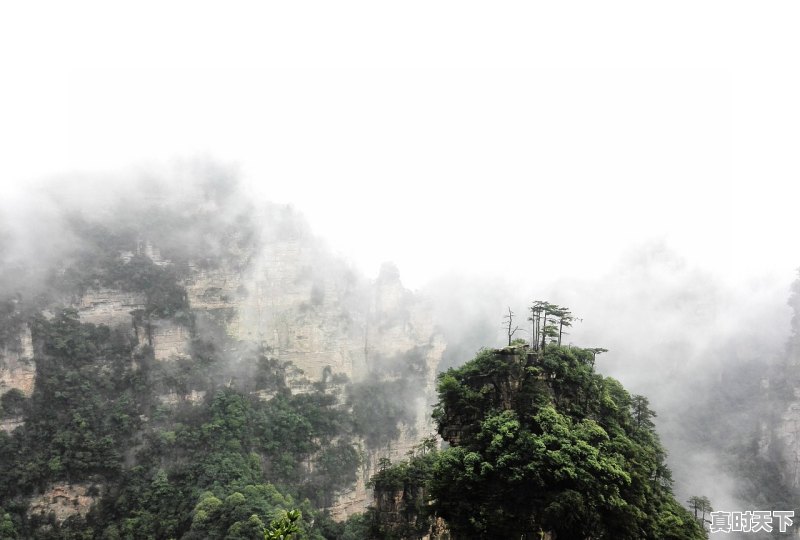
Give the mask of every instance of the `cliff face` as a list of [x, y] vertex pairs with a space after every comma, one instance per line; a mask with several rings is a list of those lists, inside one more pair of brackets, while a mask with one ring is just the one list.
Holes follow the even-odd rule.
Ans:
[[143, 294], [127, 292], [104, 287], [96, 289], [90, 289], [78, 298], [74, 305], [78, 309], [82, 322], [106, 325], [110, 327], [121, 326], [131, 327], [133, 323], [133, 311], [144, 307], [146, 301]]
[[[345, 382], [388, 381], [414, 377], [413, 392], [393, 398], [415, 413], [401, 423], [398, 437], [378, 444], [361, 439], [358, 445], [362, 460], [356, 482], [336, 499], [330, 509], [337, 520], [364, 510], [371, 501], [371, 491], [365, 487], [380, 458], [401, 459], [421, 438], [434, 432], [427, 410], [434, 399], [435, 376], [445, 345], [436, 333], [428, 307], [403, 286], [396, 269], [388, 264], [375, 281], [366, 279], [336, 257], [292, 218], [264, 234], [259, 242], [212, 260], [184, 262], [179, 284], [184, 288], [191, 321], [147, 312], [150, 300], [146, 294], [107, 284], [92, 285], [70, 297], [59, 297], [77, 311], [82, 322], [121, 328], [141, 347], [150, 347], [157, 362], [185, 361], [191, 357], [192, 338], [224, 334], [216, 340], [232, 363], [239, 362], [253, 346], [263, 346], [276, 360], [292, 362], [297, 369], [288, 382], [293, 393], [306, 392], [312, 382], [325, 380], [339, 390], [341, 407], [353, 406], [345, 398]], [[30, 331], [26, 327], [0, 351], [0, 393], [16, 387], [29, 397], [34, 389], [36, 369]], [[156, 242], [144, 238], [133, 252], [121, 250], [116, 256], [125, 261], [144, 256], [163, 269], [173, 265]], [[159, 397], [161, 403], [173, 406], [203, 402], [204, 392], [193, 388], [171, 389]], [[20, 425], [17, 418], [4, 419], [2, 429], [10, 431]], [[35, 508], [45, 508], [50, 491], [64, 486], [52, 485]]]
[[[371, 491], [365, 486], [383, 456], [398, 461], [423, 437], [434, 431], [428, 412], [428, 404], [435, 402], [435, 375], [445, 347], [441, 337], [436, 333], [429, 309], [402, 285], [395, 269], [385, 266], [377, 280], [369, 282], [319, 248], [296, 239], [266, 244], [260, 255], [246, 271], [238, 274], [229, 268], [207, 273], [192, 283], [190, 302], [193, 307], [226, 310], [226, 327], [234, 339], [264, 343], [278, 360], [291, 361], [309, 381], [318, 381], [330, 376], [344, 375], [352, 381], [381, 380], [399, 377], [409, 366], [396, 364], [412, 358], [417, 375], [425, 384], [414, 394], [406, 397], [416, 414], [414, 421], [402, 426], [398, 438], [380, 447], [371, 447], [362, 441], [362, 462], [356, 483], [338, 497], [330, 509], [335, 519], [340, 519], [365, 510], [371, 501]], [[303, 391], [303, 385], [295, 383], [292, 391]]]
[[294, 362], [311, 379], [320, 379], [326, 368], [352, 376], [364, 368], [364, 328], [367, 306], [362, 298], [363, 291], [357, 277], [313, 246], [298, 239], [288, 239], [266, 244], [244, 278], [245, 293], [237, 321], [234, 325], [238, 339], [262, 342], [269, 346], [280, 359]]
[[[24, 323], [14, 334], [0, 349], [0, 396], [16, 388], [26, 397], [30, 397], [34, 388], [36, 372], [32, 340], [30, 328]], [[17, 414], [4, 412], [0, 417], [0, 431], [10, 432], [24, 424], [22, 417]]]
[[264, 344], [275, 358], [293, 363], [303, 374], [289, 384], [296, 393], [304, 391], [303, 380], [318, 381], [342, 374], [352, 381], [383, 380], [399, 377], [409, 366], [401, 364], [410, 358], [424, 385], [413, 395], [407, 397], [416, 413], [414, 421], [401, 427], [399, 438], [377, 448], [362, 443], [362, 464], [355, 485], [340, 495], [331, 508], [334, 518], [341, 519], [364, 510], [371, 503], [371, 491], [365, 486], [381, 457], [399, 460], [424, 436], [434, 432], [427, 406], [435, 400], [435, 375], [445, 347], [444, 342], [435, 331], [430, 309], [403, 286], [396, 269], [387, 264], [373, 283], [366, 280], [319, 245], [301, 236], [273, 240], [264, 244], [249, 265], [240, 264], [198, 273], [188, 281], [189, 302], [193, 309], [214, 312], [234, 340]]
[[30, 328], [23, 324], [11, 339], [6, 342], [4, 346], [0, 347], [0, 396], [14, 388], [19, 389], [27, 398], [31, 395], [34, 387], [36, 370]]

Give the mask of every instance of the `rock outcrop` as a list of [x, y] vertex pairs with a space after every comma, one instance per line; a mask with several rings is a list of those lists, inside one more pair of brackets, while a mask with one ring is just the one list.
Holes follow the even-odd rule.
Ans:
[[[371, 491], [365, 486], [383, 456], [397, 461], [434, 430], [428, 413], [429, 405], [435, 401], [435, 374], [445, 348], [442, 338], [436, 333], [430, 309], [402, 285], [397, 270], [391, 265], [385, 266], [374, 283], [366, 280], [308, 238], [290, 238], [265, 243], [248, 266], [236, 260], [214, 269], [199, 270], [186, 280], [189, 303], [194, 313], [201, 313], [217, 322], [234, 342], [253, 342], [267, 347], [276, 359], [293, 363], [300, 373], [288, 381], [294, 393], [301, 393], [311, 383], [330, 375], [344, 375], [351, 381], [392, 379], [412, 374], [423, 384], [411, 398], [417, 418], [410, 424], [401, 426], [400, 437], [381, 449], [362, 445], [363, 460], [355, 485], [341, 494], [330, 509], [334, 518], [343, 519], [352, 514], [364, 511], [371, 502]], [[410, 361], [414, 365], [398, 365]]]
[[0, 350], [0, 396], [14, 388], [19, 389], [27, 398], [32, 394], [35, 382], [36, 369], [30, 329], [27, 325], [23, 325], [18, 334], [6, 343]]
[[[223, 332], [226, 355], [237, 362], [238, 351], [261, 345], [277, 360], [293, 362], [299, 373], [288, 382], [293, 393], [306, 392], [313, 382], [329, 378], [353, 381], [378, 381], [414, 377], [414, 392], [403, 398], [416, 417], [400, 427], [400, 437], [377, 449], [362, 442], [363, 461], [356, 484], [340, 495], [331, 508], [336, 519], [364, 510], [372, 500], [366, 484], [383, 456], [398, 461], [422, 439], [434, 431], [427, 410], [435, 398], [435, 376], [445, 345], [436, 333], [429, 308], [402, 285], [396, 268], [387, 264], [375, 281], [365, 279], [344, 262], [331, 255], [325, 247], [290, 218], [247, 249], [234, 249], [213, 261], [181, 263], [179, 275], [190, 313], [181, 320], [143, 316], [148, 307], [146, 295], [107, 287], [91, 287], [71, 301], [82, 322], [127, 329], [140, 346], [151, 346], [156, 360], [163, 362], [189, 358], [193, 338]], [[28, 329], [15, 346], [0, 350], [0, 393], [10, 388], [19, 388], [30, 397], [36, 376], [30, 333]], [[152, 241], [141, 240], [135, 254], [131, 251], [118, 254], [123, 262], [145, 255], [160, 268], [168, 268], [172, 264]], [[160, 397], [164, 404], [195, 403], [205, 398], [197, 389], [188, 388], [186, 396], [170, 392]], [[36, 508], [45, 508], [45, 498], [84, 501], [85, 492], [68, 492], [66, 485], [45, 494]], [[64, 516], [69, 504], [51, 503]], [[13, 429], [13, 421], [9, 418], [5, 429]]]
[[53, 513], [56, 522], [60, 523], [72, 516], [85, 516], [97, 498], [97, 495], [90, 495], [92, 488], [91, 484], [71, 484], [63, 482], [51, 485], [45, 492], [31, 499], [28, 511], [28, 516], [36, 516], [47, 517]]
[[10, 433], [18, 427], [24, 425], [24, 419], [20, 416], [13, 416], [6, 418], [0, 419], [0, 430], [5, 432]]
[[[365, 486], [383, 456], [397, 461], [434, 430], [428, 414], [429, 404], [435, 401], [435, 375], [445, 347], [443, 340], [436, 332], [428, 307], [402, 286], [396, 268], [386, 264], [375, 282], [366, 282], [344, 265], [318, 249], [298, 241], [284, 241], [266, 246], [243, 285], [251, 292], [244, 301], [236, 337], [258, 341], [267, 345], [278, 359], [290, 361], [312, 380], [320, 380], [326, 372], [345, 375], [353, 381], [392, 379], [412, 374], [424, 383], [412, 397], [416, 418], [412, 424], [402, 426], [400, 437], [383, 448], [362, 448], [364, 458], [355, 486], [341, 494], [330, 509], [334, 519], [343, 519], [351, 514], [364, 511], [371, 501], [371, 491]], [[412, 360], [415, 365], [397, 365]]]
[[133, 323], [133, 312], [144, 308], [145, 299], [143, 294], [128, 292], [107, 288], [100, 288], [87, 290], [78, 300], [76, 305], [82, 322], [105, 325], [111, 327], [124, 326], [130, 328]]

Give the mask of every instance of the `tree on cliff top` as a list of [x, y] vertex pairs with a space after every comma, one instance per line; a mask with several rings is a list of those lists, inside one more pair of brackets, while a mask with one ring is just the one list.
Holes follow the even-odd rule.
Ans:
[[508, 314], [503, 317], [504, 320], [503, 327], [506, 331], [508, 338], [508, 345], [511, 346], [512, 345], [512, 341], [514, 334], [521, 328], [518, 326], [514, 326], [513, 323], [514, 314], [509, 306], [508, 310]]
[[[498, 537], [534, 537], [542, 531], [555, 532], [558, 538], [671, 539], [703, 539], [704, 533], [689, 513], [673, 500], [670, 474], [664, 462], [665, 454], [650, 419], [654, 416], [645, 397], [630, 395], [617, 380], [596, 375], [592, 367], [593, 351], [550, 344], [538, 354], [510, 355], [487, 349], [462, 367], [442, 373], [438, 387], [440, 400], [434, 415], [441, 435], [451, 440], [452, 447], [440, 453], [429, 485], [431, 501], [437, 515], [445, 519], [457, 538], [488, 534]], [[455, 427], [459, 437], [451, 437]]]
[[[537, 341], [537, 351], [482, 350], [473, 360], [440, 374], [438, 386], [439, 400], [433, 414], [440, 435], [452, 445], [447, 449], [392, 466], [374, 477], [376, 492], [393, 493], [396, 500], [414, 500], [421, 489], [427, 503], [415, 505], [425, 515], [408, 517], [407, 523], [418, 523], [421, 516], [432, 526], [437, 518], [444, 519], [452, 538], [538, 538], [547, 531], [559, 538], [691, 540], [706, 539], [705, 531], [671, 493], [671, 474], [664, 461], [666, 454], [656, 434], [647, 398], [630, 395], [618, 381], [595, 373], [593, 366], [598, 349], [569, 348]], [[542, 302], [534, 312], [534, 334], [547, 337], [550, 316], [572, 317], [566, 309]], [[397, 525], [382, 523], [380, 509], [375, 510], [379, 538], [397, 538]]]

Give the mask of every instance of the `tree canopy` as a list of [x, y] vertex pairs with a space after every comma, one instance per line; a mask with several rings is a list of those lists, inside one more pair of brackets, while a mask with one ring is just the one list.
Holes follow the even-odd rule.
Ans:
[[[378, 473], [373, 479], [377, 499], [384, 492], [403, 492], [401, 500], [420, 510], [402, 521], [406, 530], [411, 524], [420, 529], [420, 513], [429, 528], [441, 517], [453, 538], [539, 538], [542, 532], [553, 532], [558, 538], [703, 540], [706, 532], [672, 494], [670, 473], [652, 419], [655, 415], [645, 397], [629, 394], [618, 381], [595, 373], [593, 366], [597, 349], [563, 347], [554, 342], [543, 346], [482, 350], [473, 360], [440, 374], [438, 386], [439, 401], [433, 413], [439, 434], [450, 446], [440, 451], [417, 456]], [[381, 524], [380, 511], [376, 513], [377, 538], [389, 538], [399, 530], [397, 525]], [[542, 305], [542, 317], [556, 309]]]

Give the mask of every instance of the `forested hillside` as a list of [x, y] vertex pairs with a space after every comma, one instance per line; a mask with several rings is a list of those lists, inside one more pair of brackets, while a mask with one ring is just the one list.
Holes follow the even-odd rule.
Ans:
[[175, 196], [153, 191], [113, 201], [108, 209], [88, 211], [64, 207], [39, 222], [47, 234], [19, 237], [6, 230], [0, 239], [0, 499], [0, 538], [261, 538], [269, 523], [296, 509], [302, 513], [296, 524], [300, 538], [341, 538], [346, 526], [335, 521], [364, 507], [368, 495], [364, 483], [377, 465], [377, 456], [396, 456], [424, 434], [426, 390], [432, 389], [439, 345], [414, 298], [400, 284], [395, 271], [388, 267], [373, 284], [330, 255], [291, 209], [270, 204], [257, 209], [225, 179], [209, 178]]
[[505, 538], [636, 539], [701, 539], [707, 537], [697, 520], [672, 497], [670, 472], [652, 420], [655, 415], [644, 396], [630, 395], [619, 382], [594, 372], [595, 350], [549, 344], [535, 350], [522, 343], [499, 350], [486, 349], [460, 368], [452, 368], [440, 376], [438, 389], [440, 400], [434, 412], [439, 434], [451, 444], [438, 452], [433, 444], [423, 443], [409, 460], [386, 468], [373, 477], [377, 505], [371, 509], [371, 534], [376, 538], [418, 538], [430, 532], [437, 538]]

